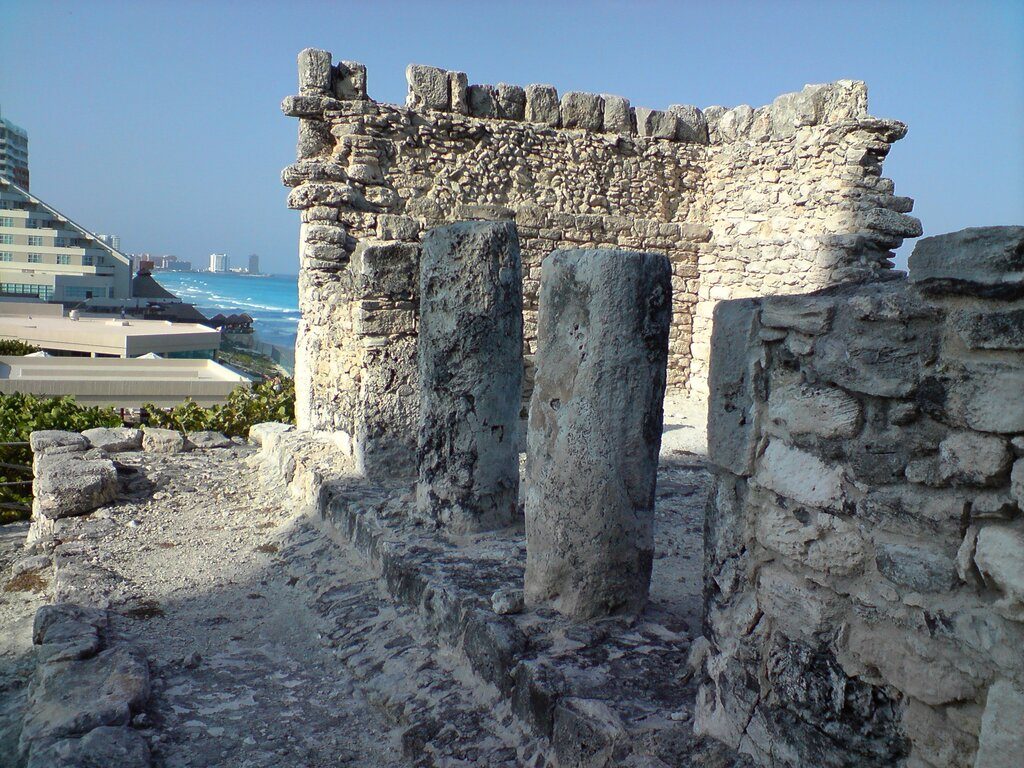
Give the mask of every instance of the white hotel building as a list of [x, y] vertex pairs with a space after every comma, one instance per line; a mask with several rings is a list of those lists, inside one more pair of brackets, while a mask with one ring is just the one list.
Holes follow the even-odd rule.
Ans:
[[91, 299], [128, 299], [131, 295], [131, 263], [128, 257], [8, 179], [0, 178], [0, 297], [35, 298], [45, 301], [73, 303]]

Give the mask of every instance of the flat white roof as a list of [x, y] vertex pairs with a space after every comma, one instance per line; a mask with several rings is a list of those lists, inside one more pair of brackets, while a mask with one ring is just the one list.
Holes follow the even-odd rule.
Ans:
[[43, 396], [59, 396], [72, 395], [83, 404], [131, 408], [150, 402], [163, 407], [172, 407], [190, 398], [203, 405], [224, 402], [228, 394], [239, 385], [251, 383], [247, 378], [211, 360], [143, 358], [124, 359], [110, 358], [0, 356], [0, 393], [22, 392]]
[[190, 323], [172, 323], [168, 321], [112, 318], [108, 316], [81, 316], [77, 318], [29, 314], [25, 315], [0, 315], [0, 338], [13, 338], [46, 349], [50, 349], [133, 357], [150, 352], [163, 353], [218, 349], [220, 341], [220, 332], [200, 324]]

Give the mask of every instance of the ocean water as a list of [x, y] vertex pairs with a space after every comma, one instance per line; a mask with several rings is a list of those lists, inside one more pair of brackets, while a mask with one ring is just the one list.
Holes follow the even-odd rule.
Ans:
[[296, 275], [281, 275], [255, 276], [228, 273], [224, 274], [197, 272], [154, 272], [154, 277], [160, 284], [183, 300], [194, 304], [205, 315], [248, 313], [254, 320], [254, 327], [260, 341], [288, 347], [294, 346], [299, 315]]

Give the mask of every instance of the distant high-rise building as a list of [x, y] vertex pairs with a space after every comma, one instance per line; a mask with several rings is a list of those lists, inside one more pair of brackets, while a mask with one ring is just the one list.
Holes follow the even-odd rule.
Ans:
[[27, 192], [29, 188], [28, 145], [28, 135], [26, 131], [13, 123], [3, 118], [0, 112], [0, 176], [12, 181]]
[[38, 298], [45, 301], [78, 302], [90, 299], [125, 299], [131, 296], [131, 259], [8, 179], [0, 177], [0, 295]]
[[224, 273], [229, 271], [229, 257], [225, 254], [210, 254], [210, 262], [209, 271], [213, 273]]
[[259, 258], [258, 254], [250, 254], [248, 258], [248, 270], [247, 270], [249, 274], [259, 274]]
[[109, 235], [105, 234], [97, 234], [97, 238], [115, 250], [120, 251], [120, 239], [119, 235], [113, 234]]

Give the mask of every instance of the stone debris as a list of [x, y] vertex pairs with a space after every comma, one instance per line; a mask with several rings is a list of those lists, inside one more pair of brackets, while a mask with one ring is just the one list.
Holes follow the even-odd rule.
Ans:
[[110, 502], [116, 497], [118, 486], [117, 470], [113, 462], [107, 459], [85, 459], [82, 452], [62, 453], [51, 453], [60, 448], [45, 448], [35, 463], [35, 476], [33, 482], [34, 510], [44, 517], [55, 519], [88, 513]]
[[213, 431], [199, 431], [197, 432], [189, 432], [186, 436], [186, 442], [191, 448], [200, 450], [232, 447], [233, 443], [231, 439], [219, 432]]
[[142, 449], [152, 453], [177, 453], [185, 450], [186, 444], [184, 435], [177, 430], [149, 427], [143, 429]]
[[558, 610], [579, 620], [640, 609], [646, 600], [652, 563], [655, 484], [661, 433], [671, 301], [670, 264], [658, 254], [590, 250], [553, 252], [544, 262], [538, 333], [540, 353], [529, 414], [525, 508], [527, 547], [525, 590], [527, 604], [537, 606], [549, 602]]
[[138, 429], [121, 427], [99, 428], [89, 429], [82, 432], [82, 436], [88, 440], [90, 446], [109, 453], [138, 450], [142, 444], [142, 431]]

